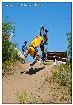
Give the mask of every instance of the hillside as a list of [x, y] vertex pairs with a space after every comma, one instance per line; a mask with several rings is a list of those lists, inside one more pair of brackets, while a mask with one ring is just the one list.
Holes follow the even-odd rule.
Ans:
[[3, 90], [3, 98], [2, 102], [5, 103], [47, 103], [45, 104], [51, 103], [49, 104], [54, 103], [71, 103], [71, 97], [68, 93], [66, 88], [63, 86], [64, 87], [60, 87], [58, 83], [50, 81], [49, 78], [52, 74], [52, 70], [53, 71], [56, 69], [57, 65], [52, 65], [53, 62], [48, 62], [47, 66], [42, 64], [41, 66], [39, 63], [36, 63], [32, 69], [30, 66], [30, 62], [25, 63], [27, 64], [22, 64], [19, 62], [17, 62], [14, 68], [14, 74], [12, 75], [5, 75], [3, 78], [3, 86], [2, 84]]

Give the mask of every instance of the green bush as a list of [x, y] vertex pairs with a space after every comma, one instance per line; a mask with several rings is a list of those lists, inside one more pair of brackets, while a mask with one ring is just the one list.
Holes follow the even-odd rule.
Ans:
[[60, 65], [59, 70], [53, 72], [53, 79], [56, 79], [59, 83], [63, 85], [63, 82], [65, 86], [69, 80], [70, 82], [71, 76], [70, 72], [71, 74], [69, 66], [67, 64], [65, 65], [61, 64], [63, 65]]
[[4, 41], [2, 47], [3, 47], [2, 50], [2, 59], [3, 67], [2, 65], [4, 75], [5, 73], [6, 71], [6, 73], [10, 71], [10, 75], [12, 70], [13, 73], [13, 71], [12, 67], [13, 63], [17, 61], [17, 52], [18, 51], [14, 50], [14, 48], [11, 42], [7, 41]]
[[57, 82], [60, 86], [64, 86], [68, 88], [69, 94], [71, 94], [72, 90], [71, 92], [72, 88], [72, 82], [71, 69], [70, 69], [68, 64], [65, 65], [63, 64], [59, 66], [56, 71], [53, 72], [51, 78], [54, 82]]
[[70, 62], [72, 62], [72, 32], [70, 32], [66, 34], [67, 36], [67, 51]]
[[13, 63], [9, 61], [5, 61], [2, 65], [2, 73], [4, 77], [5, 74], [9, 75], [13, 75], [14, 73], [14, 63]]
[[15, 28], [11, 21], [7, 20], [9, 19], [7, 17], [4, 21], [3, 19], [2, 26], [2, 60], [3, 66], [2, 64], [3, 73], [4, 75], [6, 71], [6, 73], [10, 71], [10, 72], [14, 70], [13, 69], [12, 67], [14, 62], [17, 61], [17, 53], [19, 53], [15, 50], [16, 44], [11, 42], [9, 39], [12, 33], [13, 35], [15, 32]]

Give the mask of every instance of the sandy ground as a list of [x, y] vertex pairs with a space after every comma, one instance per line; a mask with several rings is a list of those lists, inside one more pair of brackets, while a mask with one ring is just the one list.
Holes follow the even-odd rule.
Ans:
[[3, 94], [2, 95], [2, 103], [19, 103], [19, 101], [17, 97], [17, 92], [20, 93], [20, 92], [25, 91], [27, 95], [28, 99], [28, 101], [26, 98], [25, 103], [71, 103], [70, 97], [69, 99], [67, 94], [67, 99], [65, 94], [65, 97], [63, 94], [65, 93], [66, 94], [67, 93], [63, 92], [64, 90], [59, 88], [57, 84], [48, 82], [46, 78], [50, 78], [48, 77], [50, 76], [52, 72], [51, 73], [52, 68], [54, 68], [53, 66], [47, 65], [43, 65], [45, 66], [38, 64], [40, 63], [36, 63], [34, 67], [32, 68], [34, 69], [31, 69], [29, 61], [27, 64], [21, 64], [20, 62], [15, 66], [15, 70], [14, 75], [7, 76], [3, 77], [3, 81], [2, 90]]

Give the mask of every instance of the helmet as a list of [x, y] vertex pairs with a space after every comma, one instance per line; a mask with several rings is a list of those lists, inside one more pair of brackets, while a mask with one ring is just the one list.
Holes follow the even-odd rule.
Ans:
[[27, 44], [27, 41], [24, 41], [25, 44]]
[[28, 53], [31, 54], [29, 55], [33, 57], [35, 52], [35, 49], [33, 47], [29, 47], [28, 49]]

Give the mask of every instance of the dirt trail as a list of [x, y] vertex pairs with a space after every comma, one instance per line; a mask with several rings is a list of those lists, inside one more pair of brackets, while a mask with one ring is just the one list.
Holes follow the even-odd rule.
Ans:
[[[7, 77], [3, 77], [3, 95], [1, 96], [3, 96], [2, 100], [3, 98], [2, 102], [5, 103], [19, 103], [19, 101], [17, 99], [17, 92], [19, 92], [19, 93], [24, 90], [25, 91], [26, 91], [28, 98], [29, 101], [25, 102], [28, 103], [29, 103], [30, 100], [30, 103], [36, 103], [36, 101], [39, 103], [52, 103], [56, 102], [57, 103], [61, 103], [61, 102], [58, 98], [60, 97], [58, 96], [62, 94], [58, 92], [57, 93], [56, 87], [57, 89], [57, 84], [54, 88], [52, 83], [50, 86], [50, 83], [47, 83], [46, 78], [50, 76], [51, 75], [51, 71], [53, 66], [45, 65], [44, 65], [46, 67], [42, 67], [44, 66], [39, 64], [37, 63], [36, 63], [33, 69], [35, 70], [31, 71], [32, 69], [30, 71], [30, 63], [28, 62], [27, 64], [23, 64], [19, 63], [15, 66], [15, 71], [14, 75], [8, 76]], [[65, 103], [67, 101], [66, 99]], [[52, 90], [53, 88], [53, 92]], [[55, 94], [55, 98], [54, 96]]]

